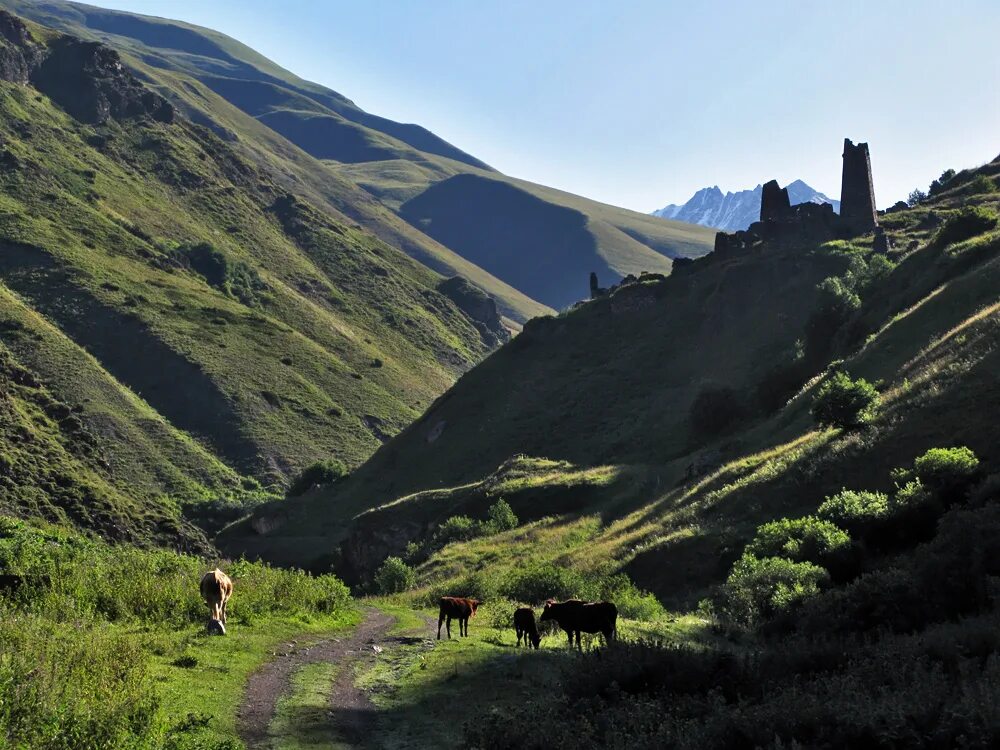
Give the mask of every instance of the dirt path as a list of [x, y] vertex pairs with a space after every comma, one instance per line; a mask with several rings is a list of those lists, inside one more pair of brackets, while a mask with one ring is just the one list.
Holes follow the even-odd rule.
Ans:
[[274, 716], [278, 700], [290, 690], [292, 675], [304, 665], [321, 661], [341, 665], [329, 699], [330, 715], [337, 718], [337, 733], [352, 744], [357, 743], [372, 725], [375, 718], [374, 706], [368, 696], [354, 685], [354, 663], [361, 658], [375, 659], [377, 652], [373, 647], [388, 640], [386, 634], [393, 621], [391, 615], [372, 609], [365, 612], [364, 619], [353, 631], [340, 636], [308, 645], [299, 645], [294, 641], [283, 645], [283, 651], [249, 678], [237, 719], [239, 735], [249, 750], [262, 750], [269, 747], [268, 728]]

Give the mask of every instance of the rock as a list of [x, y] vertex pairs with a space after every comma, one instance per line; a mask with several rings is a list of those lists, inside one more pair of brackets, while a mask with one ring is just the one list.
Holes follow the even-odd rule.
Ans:
[[876, 227], [874, 236], [873, 247], [873, 251], [883, 255], [887, 254], [892, 247], [892, 245], [883, 227]]
[[473, 321], [485, 344], [492, 348], [510, 339], [511, 333], [503, 324], [495, 300], [480, 289], [461, 276], [454, 276], [438, 284], [438, 291], [447, 297]]
[[19, 84], [27, 84], [31, 72], [43, 52], [42, 48], [34, 43], [25, 25], [21, 19], [5, 11], [0, 11], [0, 79]]
[[31, 82], [76, 119], [89, 124], [102, 124], [110, 118], [121, 119], [148, 117], [161, 122], [173, 122], [174, 108], [164, 98], [148, 89], [125, 68], [117, 52], [99, 43], [84, 41], [70, 37], [61, 37], [50, 42], [48, 53], [31, 75]]

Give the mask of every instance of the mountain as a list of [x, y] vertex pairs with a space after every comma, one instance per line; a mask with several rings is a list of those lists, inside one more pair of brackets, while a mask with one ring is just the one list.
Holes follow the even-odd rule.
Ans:
[[240, 43], [217, 32], [188, 24], [60, 1], [2, 0], [0, 7], [83, 38], [99, 40], [118, 50], [141, 77], [195, 121], [204, 123], [242, 149], [259, 152], [252, 158], [271, 160], [303, 189], [306, 185], [334, 208], [443, 275], [462, 275], [497, 300], [502, 313], [516, 325], [553, 307], [559, 309], [588, 296], [587, 277], [594, 270], [606, 285], [642, 271], [669, 273], [672, 257], [697, 257], [712, 249], [713, 232], [678, 222], [668, 222], [506, 176], [419, 126], [397, 123], [361, 110], [343, 95], [295, 76]]
[[[722, 193], [718, 186], [702, 189], [695, 193], [689, 201], [682, 205], [671, 204], [652, 213], [657, 217], [703, 225], [726, 231], [744, 230], [759, 219], [762, 186], [758, 185], [752, 190]], [[834, 211], [839, 213], [840, 201], [831, 199], [798, 179], [787, 186], [792, 205], [811, 202], [816, 203], [828, 203], [834, 206]]]
[[[893, 247], [886, 256], [872, 250], [872, 236], [843, 236], [827, 242], [765, 241], [748, 250], [691, 261], [669, 277], [640, 279], [559, 316], [534, 319], [520, 334], [466, 374], [409, 427], [381, 448], [346, 481], [292, 502], [262, 506], [248, 522], [231, 527], [218, 539], [225, 549], [279, 562], [336, 569], [355, 582], [366, 581], [385, 556], [429, 549], [413, 558], [422, 590], [487, 590], [512, 565], [553, 564], [595, 574], [623, 573], [673, 607], [690, 607], [721, 581], [758, 524], [785, 515], [806, 515], [843, 486], [891, 490], [888, 467], [908, 465], [916, 455], [935, 446], [967, 445], [991, 467], [998, 463], [995, 415], [979, 407], [999, 397], [996, 379], [1000, 236], [997, 225], [999, 162], [962, 173], [955, 188], [917, 207], [880, 218]], [[864, 377], [882, 392], [878, 415], [863, 433], [817, 428], [810, 412], [811, 400], [833, 369]], [[506, 500], [526, 525], [514, 535], [434, 548], [434, 531], [451, 515], [482, 519], [499, 497]], [[488, 568], [488, 581], [468, 572]]]
[[[123, 66], [117, 53], [106, 46], [57, 33], [0, 11], [0, 407], [4, 414], [0, 437], [0, 507], [5, 512], [67, 521], [112, 538], [205, 545], [205, 536], [190, 523], [208, 501], [237, 506], [281, 490], [298, 471], [313, 461], [335, 459], [353, 467], [412, 420], [465, 371], [508, 336], [493, 301], [466, 280], [439, 275], [330, 206], [336, 198], [347, 211], [362, 192], [324, 175], [324, 196], [305, 178], [290, 191], [286, 173], [240, 138], [235, 141], [194, 122]], [[376, 229], [396, 230], [377, 223], [389, 213], [381, 209], [367, 213]]]

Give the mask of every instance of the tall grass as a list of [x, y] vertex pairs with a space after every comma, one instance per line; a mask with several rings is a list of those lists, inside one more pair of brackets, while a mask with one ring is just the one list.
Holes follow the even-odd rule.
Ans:
[[[0, 747], [88, 750], [105, 750], [185, 747], [183, 737], [157, 712], [160, 702], [156, 686], [150, 677], [148, 645], [151, 633], [198, 632], [208, 615], [199, 593], [200, 576], [216, 563], [164, 550], [147, 550], [90, 540], [56, 529], [40, 529], [9, 518], [0, 518], [0, 573], [22, 576], [24, 584], [0, 598]], [[349, 589], [334, 576], [314, 577], [300, 571], [274, 569], [263, 564], [238, 561], [221, 566], [233, 577], [235, 589], [229, 621], [242, 626], [273, 616], [302, 620], [346, 610], [350, 605]]]

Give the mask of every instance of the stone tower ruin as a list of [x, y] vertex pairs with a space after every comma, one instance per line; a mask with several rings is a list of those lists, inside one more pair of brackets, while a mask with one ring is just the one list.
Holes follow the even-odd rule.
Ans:
[[877, 217], [873, 186], [869, 151], [867, 143], [853, 144], [849, 138], [844, 140], [841, 204], [840, 216], [845, 226], [851, 231], [859, 234], [871, 231], [877, 226]]

